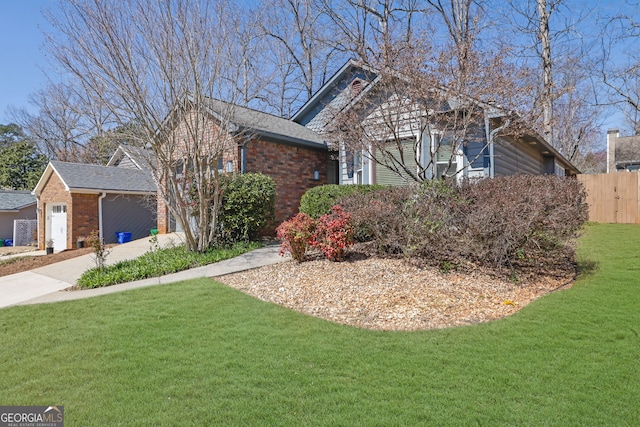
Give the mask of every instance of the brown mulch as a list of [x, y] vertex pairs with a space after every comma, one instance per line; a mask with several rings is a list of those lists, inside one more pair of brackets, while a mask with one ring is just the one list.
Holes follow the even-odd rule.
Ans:
[[345, 261], [337, 263], [318, 258], [301, 263], [291, 261], [215, 278], [223, 283], [262, 300], [278, 304], [297, 311], [338, 323], [369, 329], [384, 330], [416, 330], [441, 328], [485, 322], [509, 316], [536, 299], [557, 289], [569, 286], [574, 278], [574, 273], [569, 271], [551, 276], [530, 275], [528, 279], [517, 282], [479, 271], [442, 273], [438, 268], [426, 267], [422, 268], [412, 265], [404, 260], [363, 256], [353, 255]]
[[[24, 256], [20, 256], [17, 260], [12, 258], [0, 257], [0, 277], [31, 270], [48, 265], [93, 252], [91, 248], [87, 248], [67, 250], [61, 252], [48, 255], [29, 255], [28, 253], [34, 249], [32, 248], [29, 250], [23, 250]], [[4, 252], [7, 253], [21, 253], [20, 249], [12, 252]]]

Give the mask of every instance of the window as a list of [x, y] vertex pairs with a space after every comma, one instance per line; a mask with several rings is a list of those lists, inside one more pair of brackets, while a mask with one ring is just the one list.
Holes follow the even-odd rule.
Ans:
[[458, 169], [459, 156], [457, 152], [453, 153], [454, 145], [454, 137], [445, 134], [435, 133], [432, 136], [432, 148], [435, 153], [436, 165], [436, 177], [442, 177], [443, 175], [450, 176], [454, 176]]
[[66, 205], [53, 205], [52, 208], [52, 213], [56, 213], [54, 214], [61, 213], [65, 213], [67, 212]]

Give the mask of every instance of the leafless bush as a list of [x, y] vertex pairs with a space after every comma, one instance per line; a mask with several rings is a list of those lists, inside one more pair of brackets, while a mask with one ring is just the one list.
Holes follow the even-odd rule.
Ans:
[[380, 254], [401, 254], [421, 263], [438, 266], [479, 265], [499, 270], [505, 267], [510, 271], [522, 268], [543, 270], [553, 268], [558, 264], [568, 265], [575, 262], [574, 241], [587, 218], [586, 192], [576, 179], [551, 176], [520, 175], [493, 179], [459, 186], [454, 182], [439, 180], [424, 183], [415, 187], [389, 188], [371, 193], [348, 196], [340, 202], [351, 214], [358, 241], [372, 241]]

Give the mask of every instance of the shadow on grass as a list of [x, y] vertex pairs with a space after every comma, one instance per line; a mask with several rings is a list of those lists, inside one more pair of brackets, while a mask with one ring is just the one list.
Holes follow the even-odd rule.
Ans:
[[588, 259], [580, 259], [577, 263], [577, 278], [585, 278], [593, 276], [597, 272], [599, 268], [598, 262]]

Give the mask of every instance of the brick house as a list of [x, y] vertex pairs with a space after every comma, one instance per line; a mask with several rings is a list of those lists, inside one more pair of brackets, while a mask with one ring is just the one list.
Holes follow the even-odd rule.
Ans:
[[149, 172], [138, 168], [117, 167], [50, 161], [33, 192], [37, 200], [38, 224], [38, 247], [43, 250], [46, 241], [52, 240], [55, 252], [73, 248], [78, 237], [85, 237], [95, 230], [99, 230], [100, 235], [106, 243], [117, 243], [116, 232], [131, 232], [133, 240], [147, 236], [156, 223], [155, 208], [156, 187]]
[[[315, 186], [337, 182], [337, 163], [331, 159], [327, 145], [315, 132], [295, 122], [266, 113], [213, 99], [207, 97], [200, 105], [201, 112], [205, 112], [208, 121], [206, 126], [211, 137], [226, 137], [229, 143], [219, 161], [219, 170], [226, 172], [253, 173], [262, 173], [274, 179], [277, 194], [275, 211], [276, 223], [284, 221], [298, 213], [300, 199], [306, 190]], [[165, 233], [180, 230], [164, 202], [158, 197], [158, 232]], [[174, 130], [180, 140], [186, 132], [183, 123], [177, 123]], [[220, 129], [225, 129], [226, 135], [220, 136]]]

